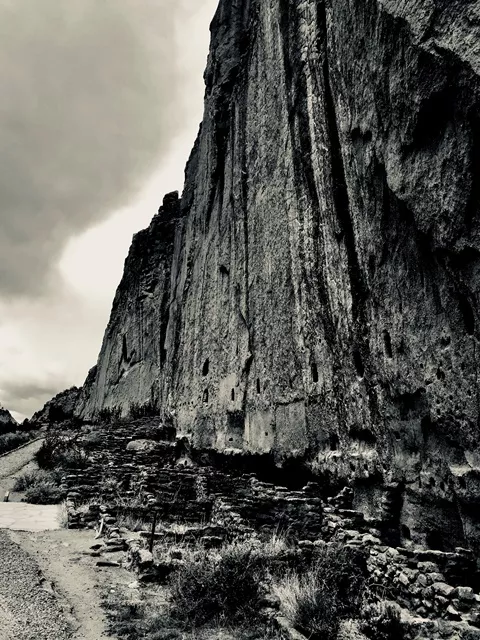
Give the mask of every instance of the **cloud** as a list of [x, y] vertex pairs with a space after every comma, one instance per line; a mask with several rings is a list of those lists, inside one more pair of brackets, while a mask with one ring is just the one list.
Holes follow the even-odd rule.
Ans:
[[7, 401], [14, 399], [18, 402], [22, 402], [27, 404], [31, 401], [37, 403], [39, 399], [44, 398], [46, 401], [52, 398], [57, 392], [57, 387], [54, 383], [50, 384], [36, 384], [33, 382], [24, 382], [26, 383], [10, 384], [5, 386], [2, 390], [2, 392]]
[[169, 147], [182, 119], [183, 106], [177, 98], [179, 85], [183, 76], [175, 35], [176, 26], [193, 3], [168, 0], [0, 0], [0, 147], [0, 296], [39, 295], [52, 285], [55, 266], [68, 239], [106, 218], [114, 210], [132, 199]]
[[182, 188], [183, 170], [202, 116], [203, 75], [209, 37], [208, 24], [218, 0], [0, 0], [0, 166], [0, 400], [19, 421], [42, 407], [54, 394], [70, 386], [82, 384], [89, 368], [95, 363], [132, 234], [148, 224], [166, 192]]

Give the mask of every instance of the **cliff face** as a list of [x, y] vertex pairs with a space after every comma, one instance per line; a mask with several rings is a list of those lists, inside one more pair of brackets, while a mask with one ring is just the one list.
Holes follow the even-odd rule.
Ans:
[[479, 450], [478, 323], [480, 272], [480, 110], [480, 4], [452, 0], [221, 0], [212, 28], [212, 46], [206, 73], [205, 119], [187, 167], [180, 222], [165, 228], [158, 218], [134, 240], [99, 359], [98, 370], [81, 410], [87, 418], [100, 408], [158, 398], [158, 407], [196, 447], [274, 453], [278, 460], [297, 455], [330, 481], [351, 481], [355, 486], [355, 504], [374, 516], [380, 514], [404, 535], [440, 548], [479, 540], [480, 462]]
[[148, 228], [135, 235], [125, 265], [124, 274], [116, 294], [109, 323], [107, 327], [97, 365], [89, 373], [76, 408], [76, 414], [85, 418], [98, 417], [102, 411], [118, 410], [124, 416], [135, 406], [147, 407], [153, 412], [160, 404], [161, 374], [166, 356], [164, 345], [169, 315], [170, 291], [170, 278], [175, 230], [180, 220], [180, 213], [178, 193], [174, 192], [166, 196], [162, 206]]

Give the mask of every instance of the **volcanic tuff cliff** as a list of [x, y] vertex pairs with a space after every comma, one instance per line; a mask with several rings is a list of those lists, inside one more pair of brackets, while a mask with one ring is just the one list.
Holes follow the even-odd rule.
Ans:
[[149, 229], [135, 236], [98, 362], [85, 389], [79, 412], [88, 419], [103, 408], [153, 401], [197, 447], [274, 453], [278, 461], [296, 455], [325, 478], [355, 483], [355, 505], [402, 526], [402, 534], [441, 548], [480, 539], [480, 490], [478, 321], [480, 274], [480, 2], [458, 0], [222, 0], [212, 24], [212, 44], [206, 72], [205, 116], [186, 171], [185, 189], [177, 211], [173, 195], [167, 200], [175, 211], [155, 217]]

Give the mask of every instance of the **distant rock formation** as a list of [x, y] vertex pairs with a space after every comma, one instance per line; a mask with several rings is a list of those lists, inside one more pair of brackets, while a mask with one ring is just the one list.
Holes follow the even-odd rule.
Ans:
[[74, 418], [75, 408], [79, 400], [82, 389], [74, 386], [58, 394], [44, 405], [44, 407], [33, 415], [29, 422], [32, 423], [51, 423], [60, 422]]
[[91, 419], [103, 409], [151, 403], [197, 448], [273, 454], [278, 462], [294, 456], [327, 482], [354, 486], [354, 506], [369, 515], [383, 514], [402, 535], [438, 548], [480, 543], [479, 348], [480, 239], [480, 16], [475, 4], [462, 2], [434, 3], [429, 0], [221, 0], [212, 25], [212, 44], [206, 74], [205, 118], [186, 170], [185, 189], [180, 203], [171, 195], [148, 229], [134, 237], [95, 372], [86, 386], [77, 413]]
[[13, 417], [8, 410], [0, 406], [0, 435], [5, 433], [10, 432], [18, 428], [18, 423]]

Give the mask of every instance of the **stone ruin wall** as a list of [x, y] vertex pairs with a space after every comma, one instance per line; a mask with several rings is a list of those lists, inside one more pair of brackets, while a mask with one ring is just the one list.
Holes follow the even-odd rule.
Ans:
[[[252, 474], [231, 475], [213, 468], [194, 465], [175, 443], [161, 440], [148, 450], [131, 444], [145, 443], [145, 438], [158, 437], [160, 431], [144, 420], [144, 424], [104, 427], [86, 469], [71, 470], [65, 473], [64, 484], [70, 527], [97, 527], [103, 520], [107, 551], [125, 550], [134, 555], [139, 541], [132, 539], [131, 544], [116, 536], [109, 540], [109, 531], [117, 531], [117, 517], [125, 514], [141, 517], [148, 524], [156, 511], [158, 517], [156, 539], [174, 546], [180, 542], [201, 543], [208, 548], [219, 546], [226, 541], [259, 535], [286, 534], [294, 546], [284, 562], [309, 560], [326, 545], [339, 543], [366, 551], [371, 582], [384, 591], [384, 595], [418, 617], [417, 623], [428, 638], [480, 638], [480, 575], [474, 555], [469, 549], [457, 548], [449, 552], [420, 549], [407, 540], [400, 546], [387, 513], [383, 520], [370, 517], [353, 508], [354, 494], [352, 489], [344, 488], [337, 496], [326, 498], [319, 483], [309, 482], [298, 490], [260, 480]], [[143, 505], [127, 509], [120, 504], [143, 496]], [[169, 568], [161, 564], [156, 569], [159, 578]], [[185, 525], [181, 533], [169, 526], [173, 524]], [[103, 504], [98, 499], [99, 487], [104, 487]], [[139, 536], [146, 542], [150, 534], [146, 531]], [[88, 508], [75, 506], [87, 502]]]

